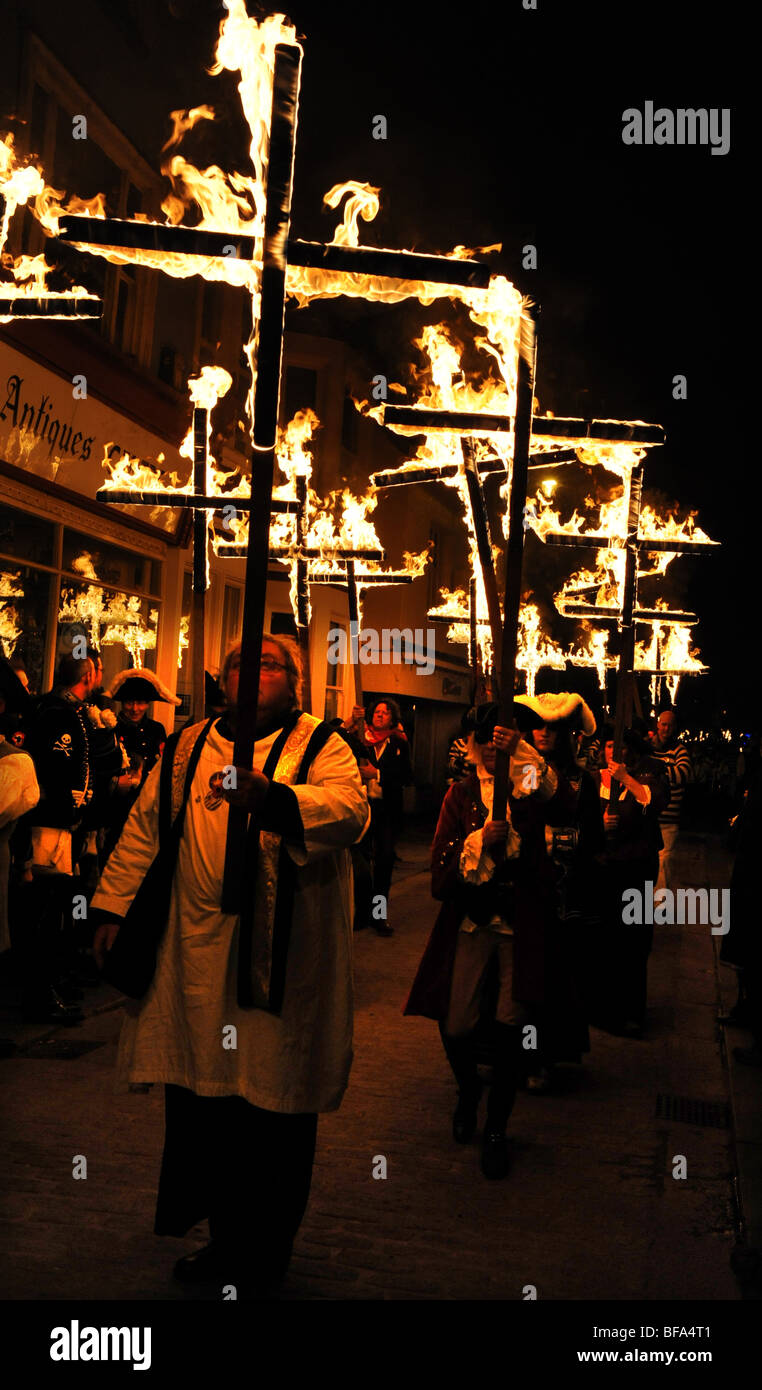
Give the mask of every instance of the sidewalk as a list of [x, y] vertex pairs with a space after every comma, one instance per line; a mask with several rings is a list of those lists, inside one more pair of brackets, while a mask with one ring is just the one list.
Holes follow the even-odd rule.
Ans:
[[[592, 1030], [592, 1050], [582, 1068], [564, 1068], [559, 1093], [545, 1097], [520, 1093], [510, 1127], [514, 1148], [513, 1170], [505, 1182], [489, 1183], [480, 1174], [478, 1141], [461, 1148], [450, 1137], [455, 1091], [434, 1023], [402, 1015], [402, 1007], [438, 906], [430, 899], [425, 837], [414, 832], [402, 845], [390, 903], [396, 935], [385, 939], [368, 930], [356, 935], [355, 1063], [342, 1109], [321, 1118], [312, 1195], [283, 1295], [286, 1300], [471, 1299], [522, 1300], [527, 1284], [536, 1286], [538, 1300], [739, 1299], [728, 1257], [737, 1240], [733, 1148], [746, 1161], [755, 1146], [751, 1122], [735, 1136], [723, 1123], [730, 1094], [716, 1018], [718, 995], [715, 941], [704, 927], [660, 928], [650, 966], [650, 1020], [647, 1040], [629, 1041]], [[14, 1122], [6, 1149], [8, 1217], [4, 1224], [6, 1298], [190, 1299], [171, 1279], [172, 1261], [206, 1238], [204, 1227], [185, 1240], [160, 1239], [152, 1235], [154, 1199], [162, 1145], [163, 1100], [160, 1086], [145, 1094], [113, 1095], [112, 1075], [120, 1014], [106, 1001], [78, 1028], [57, 1030], [56, 1039], [91, 1045], [69, 1060], [23, 1053], [2, 1063], [6, 1114]], [[707, 883], [725, 867], [719, 851], [693, 842], [689, 882]], [[87, 1181], [71, 1178], [75, 1155], [87, 1157]], [[745, 1220], [751, 1232], [753, 1207], [742, 1180]], [[758, 1075], [746, 1084], [760, 1113]], [[688, 1167], [684, 1180], [671, 1176], [679, 1155]], [[745, 1124], [738, 1106], [740, 1079], [733, 1079], [737, 1123]], [[386, 1160], [386, 1179], [372, 1177], [381, 1156]]]

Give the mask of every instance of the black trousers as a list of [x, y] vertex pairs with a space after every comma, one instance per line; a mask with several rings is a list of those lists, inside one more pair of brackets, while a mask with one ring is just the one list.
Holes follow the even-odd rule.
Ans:
[[294, 1241], [306, 1209], [310, 1188], [317, 1130], [317, 1114], [284, 1114], [263, 1110], [237, 1096], [201, 1097], [183, 1087], [165, 1085], [166, 1131], [154, 1229], [157, 1235], [181, 1236], [201, 1220], [208, 1218], [212, 1239], [233, 1253], [244, 1255], [253, 1275], [268, 1281], [278, 1281], [285, 1275]]
[[395, 814], [397, 807], [392, 807], [383, 802], [371, 802], [371, 824], [373, 867], [373, 896], [382, 895], [388, 903], [395, 858], [395, 848], [401, 820], [401, 810]]

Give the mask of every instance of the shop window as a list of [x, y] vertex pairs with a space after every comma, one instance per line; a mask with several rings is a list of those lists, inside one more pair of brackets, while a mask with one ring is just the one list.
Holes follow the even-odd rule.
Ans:
[[64, 571], [90, 579], [102, 581], [109, 585], [118, 585], [137, 590], [149, 589], [149, 572], [152, 563], [139, 555], [82, 533], [67, 529], [64, 533], [62, 567]]
[[356, 453], [358, 448], [358, 413], [351, 397], [348, 393], [344, 396], [342, 422], [342, 446], [352, 453]]
[[300, 411], [310, 408], [314, 409], [316, 405], [318, 373], [315, 369], [300, 366], [288, 365], [285, 371], [285, 380], [282, 394], [281, 415], [281, 424], [287, 424]]
[[228, 650], [240, 637], [242, 622], [242, 607], [243, 591], [239, 585], [225, 584], [224, 589], [223, 614], [220, 651], [220, 666]]
[[26, 668], [32, 690], [40, 694], [51, 687], [60, 656], [71, 651], [78, 635], [102, 652], [105, 684], [121, 669], [138, 664], [155, 669], [162, 574], [162, 563], [84, 533], [5, 506], [0, 513], [0, 649], [5, 656], [20, 656]]
[[16, 565], [0, 559], [0, 651], [8, 658], [13, 656], [22, 658], [28, 676], [30, 691], [36, 695], [45, 690], [46, 668], [46, 640], [49, 621], [51, 574], [27, 565]]
[[55, 563], [55, 528], [54, 524], [26, 512], [7, 507], [3, 504], [0, 508], [0, 555], [14, 556], [33, 563], [51, 566]]

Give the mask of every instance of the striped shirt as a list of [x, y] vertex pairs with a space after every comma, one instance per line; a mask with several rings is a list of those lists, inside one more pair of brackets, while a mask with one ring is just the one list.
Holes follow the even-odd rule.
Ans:
[[677, 741], [671, 747], [661, 748], [654, 740], [648, 754], [662, 763], [669, 780], [671, 794], [669, 804], [659, 817], [660, 825], [679, 825], [685, 788], [694, 778], [693, 768], [687, 748], [683, 743]]

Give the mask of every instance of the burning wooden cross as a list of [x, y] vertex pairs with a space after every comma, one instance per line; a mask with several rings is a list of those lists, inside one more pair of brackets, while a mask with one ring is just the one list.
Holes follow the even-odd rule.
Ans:
[[[178, 254], [206, 261], [216, 257], [229, 265], [249, 261], [261, 263], [258, 276], [251, 275], [257, 337], [248, 350], [254, 381], [253, 402], [250, 521], [245, 584], [238, 721], [234, 752], [235, 765], [250, 768], [253, 756], [269, 552], [268, 541], [279, 403], [287, 269], [289, 265], [383, 278], [398, 286], [400, 280], [486, 288], [490, 279], [489, 268], [470, 260], [298, 241], [290, 237], [291, 200], [302, 52], [298, 43], [276, 43], [272, 50], [272, 97], [266, 159], [260, 155], [263, 169], [266, 163], [266, 192], [262, 233], [258, 238], [245, 231], [210, 230], [95, 217], [61, 216], [58, 226], [60, 239], [90, 249], [101, 246], [107, 255], [116, 248], [143, 249], [152, 253], [151, 263], [163, 269], [162, 257]], [[250, 924], [253, 901], [251, 873], [246, 872], [247, 813], [230, 807], [222, 908], [242, 915], [241, 954], [243, 969], [239, 969], [239, 985], [247, 979], [245, 956], [251, 945]], [[239, 993], [240, 1003], [252, 1003]], [[234, 283], [247, 283], [241, 276]]]
[[[13, 282], [0, 282], [0, 324], [21, 320], [82, 318], [100, 319], [103, 309], [102, 301], [78, 286], [68, 291], [48, 291], [45, 284], [48, 267], [43, 255], [18, 257], [12, 264]], [[37, 168], [19, 164], [14, 154], [12, 136], [0, 142], [0, 254], [4, 248], [14, 211], [44, 191], [44, 181]]]
[[[626, 421], [608, 421], [536, 416], [532, 414], [536, 358], [534, 316], [526, 309], [522, 313], [515, 416], [393, 405], [384, 407], [384, 424], [414, 432], [445, 431], [462, 437], [463, 465], [470, 513], [487, 606], [500, 693], [500, 720], [506, 727], [514, 723], [512, 705], [516, 670], [527, 482], [530, 459], [545, 466], [576, 459], [576, 450], [592, 444], [644, 446], [664, 443], [664, 431], [660, 426]], [[505, 582], [502, 618], [481, 477], [496, 472], [505, 474], [506, 462], [488, 457], [477, 463], [473, 440], [481, 436], [511, 433], [514, 437], [505, 546]], [[412, 466], [373, 475], [375, 486], [394, 486], [442, 480], [457, 473], [459, 465], [451, 464], [437, 468]], [[495, 776], [495, 819], [503, 818], [507, 802], [508, 758], [498, 754]], [[559, 446], [557, 454], [529, 456], [533, 438]]]
[[[204, 367], [197, 378], [192, 378], [188, 383], [193, 409], [192, 426], [179, 450], [181, 454], [192, 459], [193, 467], [189, 490], [112, 487], [107, 486], [98, 490], [95, 500], [114, 505], [133, 504], [188, 509], [192, 514], [192, 586], [191, 651], [192, 682], [191, 715], [194, 720], [203, 720], [205, 711], [205, 598], [209, 585], [208, 556], [209, 517], [215, 513], [251, 509], [251, 498], [236, 493], [214, 494], [210, 489], [210, 412], [232, 384], [232, 377], [222, 368]], [[271, 498], [271, 512], [294, 512], [298, 504]]]
[[[635, 629], [637, 622], [657, 626], [663, 624], [694, 624], [697, 615], [680, 610], [639, 608], [637, 600], [640, 553], [656, 552], [706, 554], [717, 548], [714, 542], [677, 535], [653, 538], [640, 534], [644, 466], [640, 460], [629, 472], [626, 488], [626, 516], [625, 537], [548, 530], [541, 533], [544, 543], [555, 545], [619, 549], [625, 552], [624, 572], [621, 580], [619, 604], [600, 605], [556, 599], [562, 616], [616, 623], [621, 634], [617, 679], [614, 732], [614, 758], [622, 761], [624, 734], [632, 719], [637, 693], [635, 682], [636, 669], [658, 676], [660, 672], [658, 654], [655, 668], [635, 667]], [[612, 796], [616, 801], [621, 789], [619, 783], [612, 782]], [[583, 588], [599, 588], [596, 583]]]

